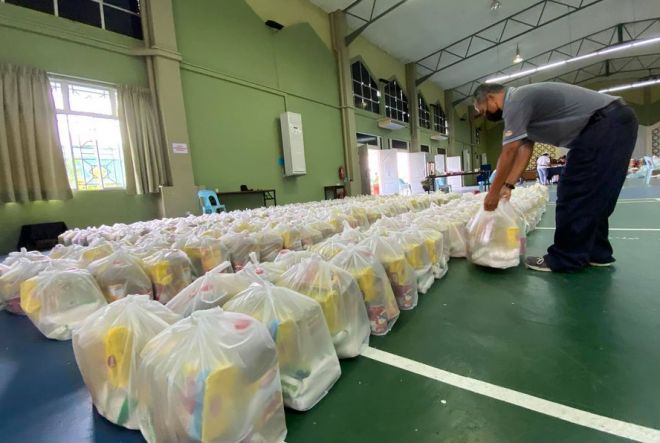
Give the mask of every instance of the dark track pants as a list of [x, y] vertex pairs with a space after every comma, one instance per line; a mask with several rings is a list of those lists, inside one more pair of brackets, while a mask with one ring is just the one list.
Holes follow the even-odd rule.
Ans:
[[627, 173], [629, 162], [636, 142], [638, 127], [638, 121], [632, 109], [618, 102], [596, 112], [581, 133], [568, 147], [567, 164], [558, 185], [556, 212], [556, 226], [554, 242], [545, 258], [552, 271], [568, 272], [580, 270], [591, 262], [605, 263], [613, 261], [613, 249], [608, 239], [609, 231], [608, 218], [613, 212]]

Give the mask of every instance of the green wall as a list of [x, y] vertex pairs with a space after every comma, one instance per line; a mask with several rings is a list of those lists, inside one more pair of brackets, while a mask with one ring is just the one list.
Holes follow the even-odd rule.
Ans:
[[[336, 61], [332, 53], [309, 25], [305, 23], [294, 25], [277, 32], [270, 30], [244, 2], [227, 2], [222, 4], [209, 0], [192, 3], [185, 0], [174, 0], [174, 13], [179, 49], [183, 56], [182, 79], [195, 180], [198, 185], [223, 191], [237, 191], [242, 183], [253, 189], [277, 189], [278, 204], [323, 199], [323, 186], [337, 183], [337, 170], [343, 161]], [[285, 178], [279, 162], [282, 155], [279, 115], [286, 111], [302, 114], [307, 175]], [[259, 205], [259, 199], [227, 198], [228, 209]]]
[[[12, 5], [0, 2], [0, 61], [35, 66], [53, 73], [102, 81], [147, 86], [145, 63], [141, 58], [129, 55], [131, 49], [142, 45], [141, 41]], [[131, 196], [122, 191], [104, 191], [100, 192], [76, 192], [72, 200], [62, 201], [36, 202], [27, 204], [0, 204], [0, 255], [15, 249], [21, 225], [53, 221], [65, 221], [69, 227], [82, 227], [104, 223], [130, 222], [158, 217], [158, 198], [153, 196]]]

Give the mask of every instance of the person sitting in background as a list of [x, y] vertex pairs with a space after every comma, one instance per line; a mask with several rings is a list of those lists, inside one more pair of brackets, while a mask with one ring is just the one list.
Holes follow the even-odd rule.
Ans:
[[551, 163], [550, 157], [548, 153], [544, 153], [538, 157], [537, 162], [537, 170], [539, 181], [542, 185], [548, 185], [548, 175], [547, 173]]
[[561, 155], [557, 161], [557, 163], [560, 165], [565, 166], [567, 161], [567, 156], [565, 155]]

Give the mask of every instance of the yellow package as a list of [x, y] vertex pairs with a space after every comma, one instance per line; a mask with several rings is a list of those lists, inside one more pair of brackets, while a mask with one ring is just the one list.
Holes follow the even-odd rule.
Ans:
[[21, 283], [20, 290], [20, 305], [24, 312], [29, 315], [33, 314], [37, 315], [37, 313], [41, 308], [41, 304], [39, 300], [36, 296], [35, 291], [37, 287], [38, 281], [38, 277], [33, 277]]
[[108, 381], [110, 385], [116, 388], [126, 388], [128, 385], [130, 371], [132, 340], [132, 335], [127, 327], [121, 326], [117, 326], [109, 329], [104, 338], [104, 344], [105, 360], [108, 373]]

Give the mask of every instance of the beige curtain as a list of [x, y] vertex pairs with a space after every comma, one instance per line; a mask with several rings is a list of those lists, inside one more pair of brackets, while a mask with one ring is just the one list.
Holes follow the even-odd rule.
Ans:
[[46, 72], [32, 67], [0, 64], [0, 202], [26, 202], [38, 200], [68, 199], [73, 196], [68, 182], [63, 155], [60, 145], [57, 127], [55, 109]]
[[118, 107], [125, 161], [127, 192], [141, 194], [150, 193], [158, 193], [160, 185], [167, 185], [169, 176], [165, 156], [165, 145], [160, 129], [155, 106], [150, 92], [146, 89], [129, 86], [119, 86], [118, 91]]

